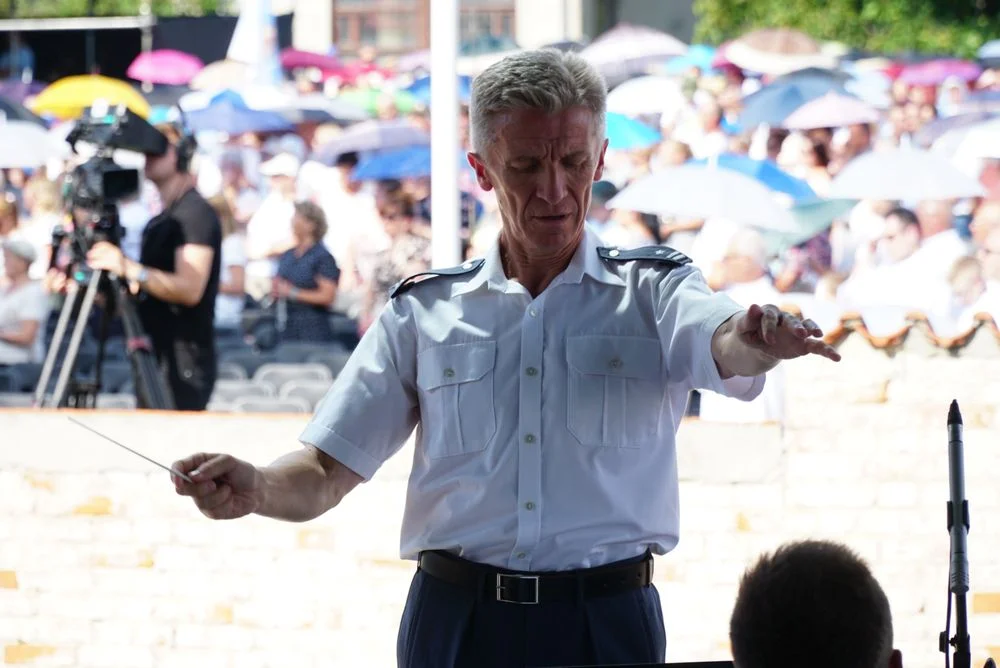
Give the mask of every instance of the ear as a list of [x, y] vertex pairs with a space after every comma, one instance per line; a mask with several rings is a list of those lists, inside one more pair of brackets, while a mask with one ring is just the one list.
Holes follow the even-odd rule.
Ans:
[[478, 184], [485, 191], [491, 191], [494, 186], [487, 171], [485, 161], [483, 157], [473, 152], [467, 153], [467, 159], [470, 165], [474, 170]]
[[890, 655], [889, 664], [889, 668], [903, 668], [902, 655], [901, 651], [895, 648]]
[[608, 145], [608, 139], [604, 139], [600, 151], [593, 179], [594, 182], [600, 181], [603, 175], [603, 171], [605, 167], [605, 156]]

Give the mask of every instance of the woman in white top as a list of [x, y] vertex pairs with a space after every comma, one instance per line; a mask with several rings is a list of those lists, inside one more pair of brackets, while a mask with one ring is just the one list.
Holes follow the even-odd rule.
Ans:
[[28, 267], [37, 259], [37, 254], [31, 243], [24, 239], [10, 238], [3, 242], [4, 280], [0, 282], [0, 366], [36, 362], [42, 357], [39, 333], [48, 313], [48, 298], [40, 282], [31, 280]]
[[217, 334], [236, 333], [240, 331], [242, 313], [245, 301], [245, 269], [247, 260], [245, 235], [237, 227], [233, 212], [225, 196], [220, 194], [208, 200], [219, 216], [222, 231], [220, 285], [215, 307], [215, 325]]
[[55, 229], [65, 224], [62, 195], [58, 184], [45, 178], [33, 178], [26, 186], [24, 192], [24, 204], [29, 213], [28, 219], [22, 221], [18, 230], [21, 236], [32, 244], [36, 252], [36, 258], [29, 270], [29, 276], [34, 280], [39, 280], [44, 278], [50, 264], [52, 237]]

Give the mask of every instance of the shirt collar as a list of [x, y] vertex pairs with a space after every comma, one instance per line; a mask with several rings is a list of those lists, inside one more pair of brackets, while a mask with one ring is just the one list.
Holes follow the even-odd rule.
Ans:
[[[566, 269], [555, 279], [554, 283], [581, 283], [585, 274], [597, 281], [611, 285], [624, 286], [624, 282], [617, 274], [610, 270], [597, 253], [597, 248], [602, 245], [600, 238], [590, 229], [585, 228], [584, 236]], [[499, 253], [499, 240], [495, 240], [484, 256], [484, 263], [474, 275], [464, 282], [456, 284], [452, 292], [453, 296], [457, 296], [470, 293], [484, 286], [502, 292], [510, 292], [511, 283], [504, 273]]]

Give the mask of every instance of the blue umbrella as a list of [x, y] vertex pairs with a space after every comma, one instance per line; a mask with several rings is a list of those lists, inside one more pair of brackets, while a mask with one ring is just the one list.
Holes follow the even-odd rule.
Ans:
[[[774, 162], [767, 160], [755, 160], [741, 154], [724, 154], [715, 159], [719, 168], [735, 171], [755, 179], [773, 191], [788, 195], [796, 202], [812, 200], [816, 198], [816, 194], [806, 182], [791, 175], [781, 169]], [[706, 159], [688, 161], [692, 164], [704, 165], [708, 163]]]
[[[357, 181], [391, 179], [419, 178], [431, 175], [431, 150], [429, 146], [413, 146], [398, 149], [376, 152], [361, 160], [354, 169], [352, 173], [352, 178]], [[460, 166], [468, 167], [464, 154], [460, 154], [458, 158]]]
[[268, 132], [293, 130], [294, 126], [288, 119], [276, 112], [250, 109], [241, 96], [233, 91], [226, 90], [213, 97], [206, 107], [186, 113], [186, 121], [189, 127], [196, 132], [207, 131], [224, 132], [233, 135], [248, 132]]
[[630, 150], [647, 148], [661, 141], [661, 136], [659, 132], [642, 122], [619, 113], [609, 112], [606, 116], [606, 135], [609, 141], [609, 147], [616, 150]]
[[[431, 100], [431, 85], [429, 76], [425, 76], [417, 79], [409, 86], [405, 90], [412, 95], [424, 105], [429, 107]], [[468, 76], [460, 76], [458, 78], [458, 94], [460, 102], [467, 104], [471, 98], [471, 88], [472, 78]]]
[[666, 65], [664, 69], [667, 74], [677, 75], [682, 74], [693, 67], [697, 67], [703, 72], [707, 72], [713, 69], [712, 64], [714, 58], [716, 54], [716, 49], [707, 45], [697, 44], [691, 46], [685, 54], [671, 59]]
[[745, 129], [750, 129], [764, 123], [773, 126], [778, 126], [792, 113], [805, 103], [822, 96], [832, 91], [845, 95], [850, 95], [836, 79], [831, 77], [803, 75], [799, 77], [791, 78], [785, 82], [766, 86], [745, 98], [743, 102], [744, 108], [739, 120], [741, 126]]

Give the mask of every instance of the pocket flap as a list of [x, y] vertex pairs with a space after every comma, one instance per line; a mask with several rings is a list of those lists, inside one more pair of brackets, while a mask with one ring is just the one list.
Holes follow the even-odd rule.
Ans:
[[580, 373], [587, 374], [605, 375], [654, 380], [660, 378], [662, 372], [661, 365], [662, 353], [659, 340], [643, 337], [594, 336], [570, 337], [567, 342], [567, 354], [569, 364]]
[[483, 378], [495, 366], [496, 345], [494, 341], [477, 342], [435, 346], [427, 349], [418, 354], [417, 365], [417, 382], [420, 389], [431, 390], [439, 387], [475, 381]]

